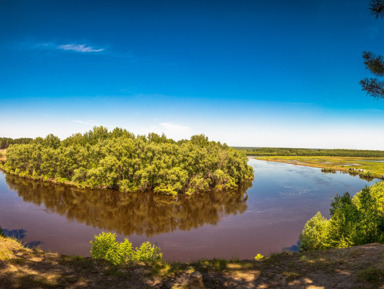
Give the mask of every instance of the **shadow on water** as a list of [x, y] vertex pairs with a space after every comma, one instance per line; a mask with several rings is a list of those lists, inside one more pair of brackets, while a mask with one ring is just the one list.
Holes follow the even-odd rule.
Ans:
[[283, 251], [294, 252], [298, 252], [300, 249], [299, 250], [300, 246], [300, 242], [298, 241], [297, 243], [289, 247], [286, 247], [282, 249]]
[[16, 230], [8, 230], [4, 228], [2, 228], [2, 230], [7, 237], [17, 238], [15, 239], [20, 240], [21, 240], [26, 237], [25, 236], [26, 230], [22, 229]]
[[137, 193], [121, 193], [117, 191], [105, 190], [89, 190], [79, 189], [71, 186], [59, 185], [43, 182], [30, 180], [6, 174], [6, 181], [11, 190], [15, 190], [24, 201], [33, 203], [37, 205], [43, 205], [50, 211], [64, 216], [69, 220], [91, 225], [100, 229], [115, 231], [120, 234], [128, 235], [135, 234], [150, 236], [177, 230], [190, 230], [207, 224], [216, 225], [223, 216], [241, 214], [247, 210], [247, 190], [252, 184], [250, 183], [235, 191], [212, 191], [189, 196], [181, 195], [177, 199], [162, 195], [156, 195], [151, 192]]
[[0, 227], [2, 232], [6, 235], [5, 236], [17, 239], [17, 240], [22, 242], [24, 246], [33, 249], [31, 248], [35, 248], [43, 244], [43, 242], [39, 241], [34, 241], [26, 243], [23, 242], [23, 240], [26, 236], [26, 233], [27, 231], [23, 229], [15, 230], [9, 230], [2, 227]]

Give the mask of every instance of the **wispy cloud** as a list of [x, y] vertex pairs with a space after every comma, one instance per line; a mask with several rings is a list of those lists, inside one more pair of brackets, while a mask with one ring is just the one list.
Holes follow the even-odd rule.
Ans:
[[26, 41], [18, 44], [18, 49], [25, 50], [32, 50], [47, 53], [47, 52], [54, 53], [69, 53], [90, 54], [97, 55], [95, 54], [103, 55], [107, 55], [113, 57], [120, 58], [126, 62], [132, 63], [138, 61], [138, 60], [132, 51], [128, 50], [123, 51], [119, 51], [111, 49], [110, 46], [101, 46], [99, 45], [95, 46], [82, 42], [71, 41], [66, 43], [53, 41], [41, 42], [32, 41]]
[[96, 48], [92, 46], [85, 44], [69, 43], [71, 44], [59, 44], [52, 42], [45, 42], [41, 43], [33, 44], [32, 48], [34, 49], [47, 50], [58, 50], [74, 52], [87, 53], [96, 53], [106, 51], [106, 49], [104, 48]]
[[101, 52], [105, 50], [105, 49], [102, 48], [96, 49], [94, 47], [85, 45], [86, 44], [67, 44], [63, 45], [59, 45], [58, 44], [57, 49], [69, 51], [73, 51], [77, 52], [88, 53]]

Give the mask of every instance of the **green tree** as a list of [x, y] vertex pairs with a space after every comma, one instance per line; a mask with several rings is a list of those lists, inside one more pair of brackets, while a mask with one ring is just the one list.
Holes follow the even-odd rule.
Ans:
[[[366, 91], [370, 95], [376, 98], [384, 98], [384, 82], [378, 78], [384, 76], [384, 60], [381, 55], [377, 55], [373, 53], [368, 51], [364, 51], [363, 54], [364, 63], [367, 69], [371, 71], [376, 77], [370, 78], [366, 78], [360, 81], [361, 86], [363, 91]], [[384, 18], [384, 0], [372, 0], [370, 6], [371, 13], [376, 16], [376, 18]]]
[[320, 213], [318, 213], [306, 223], [302, 234], [300, 235], [301, 249], [306, 250], [326, 248], [340, 248], [377, 242], [384, 243], [384, 182], [379, 182], [368, 188], [364, 188], [361, 192], [357, 193], [353, 198], [347, 193], [342, 196], [336, 195], [331, 204], [330, 212], [331, 216], [330, 220], [323, 219]]
[[343, 248], [348, 247], [354, 245], [354, 241], [357, 231], [356, 227], [358, 222], [358, 210], [356, 206], [352, 201], [350, 194], [347, 191], [344, 195], [340, 196], [337, 193], [335, 197], [332, 201], [330, 212], [331, 218], [329, 222], [328, 235], [328, 241], [329, 247]]
[[303, 230], [299, 237], [300, 245], [300, 250], [309, 250], [322, 249], [327, 247], [326, 240], [327, 242], [327, 238], [329, 223], [329, 221], [322, 216], [320, 212], [317, 212], [315, 216], [310, 219], [305, 225]]

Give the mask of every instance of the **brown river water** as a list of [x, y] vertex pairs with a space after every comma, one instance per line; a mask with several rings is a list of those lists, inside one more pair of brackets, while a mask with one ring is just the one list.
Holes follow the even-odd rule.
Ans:
[[32, 181], [9, 175], [0, 172], [0, 225], [7, 235], [16, 237], [29, 246], [64, 254], [90, 256], [90, 242], [95, 236], [103, 231], [116, 233], [119, 241], [128, 238], [136, 247], [147, 240], [160, 247], [165, 259], [169, 261], [189, 261], [206, 258], [232, 258], [247, 259], [252, 258], [258, 253], [265, 255], [283, 250], [297, 250], [298, 237], [306, 221], [318, 211], [329, 217], [329, 205], [336, 192], [342, 194], [347, 191], [353, 195], [364, 187], [373, 183], [345, 174], [322, 174], [320, 169], [251, 159], [248, 163], [254, 167], [255, 177], [253, 183], [234, 192], [213, 192], [175, 198], [146, 193], [125, 194], [114, 191], [83, 190], [68, 186]]

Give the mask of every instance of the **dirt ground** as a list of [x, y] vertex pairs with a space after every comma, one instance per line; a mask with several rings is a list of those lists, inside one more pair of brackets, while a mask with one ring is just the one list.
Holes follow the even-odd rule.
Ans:
[[254, 260], [230, 261], [216, 259], [201, 261], [194, 263], [175, 263], [169, 264], [165, 262], [154, 264], [133, 263], [120, 266], [114, 266], [105, 261], [77, 256], [64, 256], [35, 249], [27, 249], [12, 239], [0, 237], [0, 288], [261, 288], [304, 288], [308, 289], [329, 288], [384, 288], [384, 245], [373, 244], [345, 249], [337, 249], [299, 253], [289, 253], [285, 252], [269, 256], [258, 261]]

